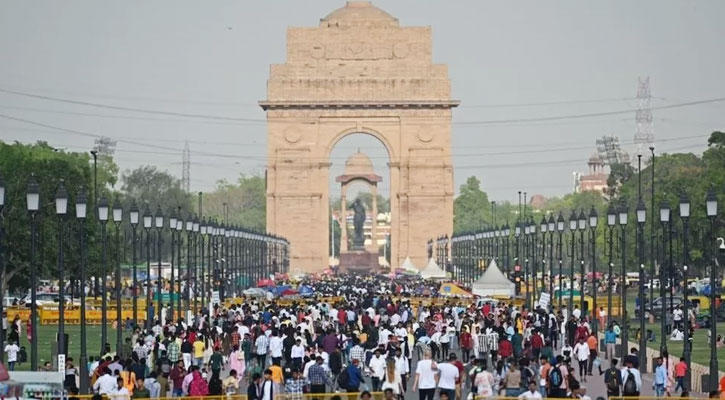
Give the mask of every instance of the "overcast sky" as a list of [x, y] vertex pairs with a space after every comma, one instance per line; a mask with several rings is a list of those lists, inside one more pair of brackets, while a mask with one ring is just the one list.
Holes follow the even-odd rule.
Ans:
[[[266, 129], [257, 101], [265, 98], [269, 64], [284, 62], [286, 26], [316, 26], [324, 15], [345, 4], [342, 0], [193, 1], [3, 0], [0, 7], [0, 140], [30, 142], [43, 139], [60, 148], [81, 152], [93, 146], [93, 135], [103, 135], [119, 140], [115, 157], [122, 170], [150, 163], [181, 177], [181, 149], [187, 139], [192, 149], [191, 185], [193, 190], [211, 190], [219, 178], [233, 179], [240, 173], [264, 173]], [[516, 200], [518, 190], [557, 196], [572, 190], [572, 171], [586, 169], [585, 161], [594, 150], [595, 138], [614, 134], [629, 148], [635, 131], [634, 112], [597, 117], [511, 123], [479, 123], [498, 120], [543, 118], [634, 109], [638, 76], [650, 76], [654, 107], [725, 97], [725, 1], [678, 1], [462, 1], [382, 0], [373, 2], [409, 26], [432, 25], [435, 63], [448, 63], [454, 97], [463, 103], [454, 113], [453, 146], [456, 187], [472, 174], [478, 176], [493, 200]], [[702, 151], [711, 130], [725, 129], [725, 102], [653, 111], [657, 151]], [[333, 153], [333, 178], [345, 157], [361, 146], [373, 157], [379, 174], [384, 175], [384, 193], [389, 178], [382, 147], [372, 139], [354, 137], [340, 143]], [[175, 116], [96, 107], [11, 94], [2, 90], [136, 109], [250, 119], [246, 122]]]

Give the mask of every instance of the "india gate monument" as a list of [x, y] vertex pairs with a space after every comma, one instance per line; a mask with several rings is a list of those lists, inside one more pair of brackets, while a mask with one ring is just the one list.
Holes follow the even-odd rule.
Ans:
[[288, 238], [291, 244], [291, 270], [318, 272], [328, 268], [330, 207], [330, 155], [335, 144], [349, 134], [366, 134], [377, 138], [387, 150], [390, 188], [391, 234], [391, 268], [398, 268], [408, 256], [419, 269], [427, 264], [426, 241], [439, 235], [452, 232], [454, 188], [451, 155], [451, 109], [459, 104], [451, 98], [451, 87], [446, 65], [432, 64], [432, 32], [430, 27], [405, 27], [394, 17], [368, 2], [351, 1], [322, 18], [317, 27], [290, 27], [287, 31], [286, 62], [271, 66], [266, 100], [259, 102], [267, 114], [268, 133], [267, 200], [267, 231]]

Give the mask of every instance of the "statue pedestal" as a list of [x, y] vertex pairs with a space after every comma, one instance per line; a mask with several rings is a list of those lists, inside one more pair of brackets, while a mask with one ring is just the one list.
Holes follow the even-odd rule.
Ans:
[[355, 273], [368, 273], [372, 272], [376, 273], [380, 270], [380, 266], [378, 262], [378, 254], [367, 251], [363, 249], [361, 250], [355, 250], [341, 253], [339, 262], [340, 272]]

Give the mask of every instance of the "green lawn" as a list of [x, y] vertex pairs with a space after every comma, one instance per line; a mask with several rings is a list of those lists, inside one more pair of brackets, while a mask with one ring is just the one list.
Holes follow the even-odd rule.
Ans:
[[[38, 343], [38, 352], [39, 350], [38, 363], [41, 367], [45, 361], [51, 361], [51, 342], [55, 340], [58, 329], [58, 325], [38, 325], [38, 335], [40, 339]], [[69, 338], [68, 348], [70, 357], [72, 357], [77, 365], [80, 355], [80, 326], [76, 325], [65, 325], [65, 331]], [[101, 330], [100, 326], [87, 326], [87, 356], [96, 356], [100, 354], [101, 346]], [[17, 370], [30, 370], [30, 345], [23, 329], [21, 336], [20, 346], [25, 346], [28, 356], [28, 363], [24, 363], [16, 367]], [[116, 335], [116, 330], [109, 324], [107, 331], [108, 338], [107, 342], [111, 344], [112, 351], [115, 351]]]
[[[710, 348], [707, 343], [707, 329], [696, 329], [691, 350], [691, 361], [702, 365], [709, 366], [710, 354]], [[645, 323], [645, 329], [650, 329], [656, 334], [657, 342], [649, 342], [647, 347], [654, 349], [659, 350], [661, 342], [660, 334], [661, 328], [660, 321], [658, 320], [653, 324]], [[669, 353], [676, 356], [681, 356], [683, 349], [683, 342], [670, 342], [668, 339], [667, 345]], [[629, 289], [627, 299], [628, 314], [634, 316], [636, 290]], [[725, 350], [719, 348], [718, 352], [718, 365], [720, 370], [725, 371]], [[630, 323], [630, 340], [634, 341], [634, 333], [639, 327], [639, 319], [632, 319]], [[725, 323], [722, 322], [717, 324], [717, 331], [719, 335], [725, 335]], [[657, 293], [654, 297], [658, 297]]]

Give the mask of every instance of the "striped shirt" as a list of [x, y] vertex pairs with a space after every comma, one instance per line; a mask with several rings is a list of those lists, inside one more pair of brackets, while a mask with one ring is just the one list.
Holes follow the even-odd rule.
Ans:
[[257, 338], [255, 342], [256, 350], [257, 354], [261, 355], [266, 354], [267, 354], [268, 346], [268, 338], [263, 334], [258, 337]]
[[487, 339], [488, 350], [491, 351], [498, 351], [499, 345], [499, 334], [494, 331], [486, 335]]
[[477, 349], [479, 353], [485, 353], [489, 351], [488, 346], [488, 341], [487, 335], [483, 334], [478, 334], [477, 336], [478, 348], [479, 349]]

